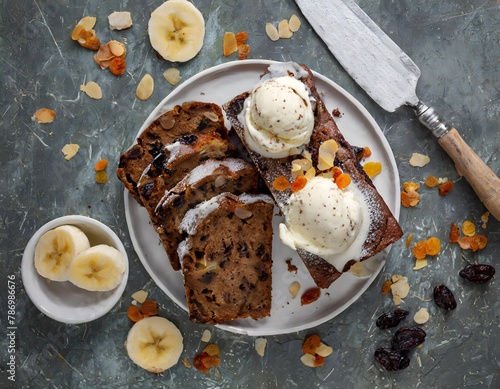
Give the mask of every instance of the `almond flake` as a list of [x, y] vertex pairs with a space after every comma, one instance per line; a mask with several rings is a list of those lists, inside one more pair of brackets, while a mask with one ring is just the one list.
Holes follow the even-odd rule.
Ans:
[[315, 177], [316, 173], [316, 169], [313, 167], [312, 167], [306, 171], [305, 174], [304, 174], [307, 179], [310, 180]]
[[396, 305], [397, 305], [401, 304], [402, 300], [402, 299], [406, 298], [409, 292], [409, 288], [410, 288], [407, 277], [403, 277], [403, 278], [399, 280], [391, 285], [391, 289], [393, 296], [393, 300]]
[[162, 127], [166, 130], [172, 129], [175, 124], [175, 118], [167, 115], [168, 116], [161, 116], [159, 120], [160, 123]]
[[44, 124], [50, 123], [54, 121], [55, 119], [56, 114], [53, 110], [46, 108], [41, 108], [35, 112], [32, 118], [32, 120], [36, 121], [37, 123]]
[[294, 32], [298, 31], [301, 25], [301, 22], [299, 18], [294, 14], [293, 14], [290, 19], [288, 23], [291, 31]]
[[332, 354], [333, 350], [332, 347], [329, 346], [321, 342], [319, 346], [316, 348], [315, 353], [320, 356], [325, 357], [327, 357]]
[[270, 23], [266, 23], [265, 28], [267, 36], [273, 41], [277, 41], [280, 38], [279, 33], [275, 26], [274, 25]]
[[411, 166], [418, 167], [422, 167], [429, 163], [430, 162], [430, 158], [428, 156], [418, 153], [413, 153], [411, 158], [409, 162]]
[[360, 262], [359, 261], [355, 263], [349, 268], [348, 272], [358, 277], [360, 277], [365, 274], [367, 274], [367, 272], [364, 265]]
[[295, 298], [298, 294], [300, 290], [301, 286], [301, 284], [297, 281], [293, 281], [290, 285], [288, 289], [290, 294], [291, 294], [292, 298]]
[[136, 300], [137, 302], [141, 304], [146, 300], [148, 296], [148, 292], [143, 290], [139, 290], [131, 295], [132, 299]]
[[177, 85], [180, 80], [180, 73], [179, 69], [175, 68], [172, 67], [164, 71], [163, 75], [167, 82], [168, 82], [172, 85]]
[[111, 30], [121, 30], [126, 29], [132, 26], [133, 25], [131, 17], [131, 13], [127, 11], [123, 11], [119, 12], [116, 11], [114, 12], [108, 16], [108, 20], [109, 24]]
[[100, 87], [96, 82], [91, 81], [86, 84], [80, 86], [80, 90], [87, 94], [90, 98], [95, 99], [101, 99], [102, 97], [102, 91]]
[[208, 343], [210, 341], [212, 333], [208, 330], [206, 328], [203, 332], [201, 339], [201, 342]]
[[121, 42], [114, 40], [112, 40], [107, 44], [112, 54], [117, 57], [121, 57], [125, 52], [125, 45]]
[[327, 170], [334, 166], [333, 165], [336, 153], [338, 149], [338, 145], [336, 141], [332, 139], [329, 139], [321, 144], [318, 151], [318, 167], [317, 165], [318, 170]]
[[85, 17], [83, 17], [78, 23], [78, 25], [82, 25], [85, 30], [92, 30], [96, 23], [96, 17], [88, 16]]
[[154, 90], [154, 81], [151, 75], [146, 73], [141, 80], [138, 85], [136, 92], [136, 97], [141, 100], [147, 100], [152, 94]]
[[203, 114], [205, 117], [213, 122], [218, 122], [219, 120], [219, 116], [213, 112], [207, 111], [208, 112], [204, 112]]
[[413, 270], [419, 270], [427, 266], [428, 264], [428, 262], [425, 258], [421, 258], [416, 260], [415, 265], [413, 268]]
[[427, 309], [425, 308], [421, 308], [420, 310], [416, 312], [413, 319], [418, 324], [423, 324], [427, 322], [429, 320], [430, 316], [430, 315]]
[[288, 20], [284, 19], [278, 23], [278, 32], [279, 38], [282, 38], [287, 39], [292, 37], [293, 33], [290, 29], [289, 27]]
[[64, 157], [66, 160], [70, 160], [71, 159], [76, 155], [79, 150], [80, 146], [77, 144], [66, 144], [62, 149], [63, 154], [64, 152]]
[[309, 367], [316, 367], [315, 364], [315, 356], [310, 354], [304, 354], [300, 359], [303, 364]]
[[240, 207], [236, 207], [234, 211], [234, 213], [238, 218], [243, 219], [241, 220], [247, 219], [253, 215], [252, 212], [244, 208]]
[[262, 357], [264, 356], [266, 347], [267, 345], [267, 339], [263, 338], [259, 338], [255, 339], [255, 349], [258, 355]]

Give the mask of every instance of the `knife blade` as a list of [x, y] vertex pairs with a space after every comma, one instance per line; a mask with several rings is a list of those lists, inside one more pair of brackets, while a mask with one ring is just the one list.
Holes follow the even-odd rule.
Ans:
[[416, 88], [421, 72], [419, 68], [405, 52], [383, 32], [353, 0], [295, 0], [307, 20], [341, 65], [372, 99], [388, 112], [393, 112], [401, 106], [412, 107], [420, 122], [427, 127], [437, 139], [441, 146], [452, 159], [459, 174], [467, 180], [485, 206], [496, 219], [500, 221], [500, 179], [465, 142], [456, 129], [451, 127], [436, 113], [435, 109], [426, 105], [417, 97]]

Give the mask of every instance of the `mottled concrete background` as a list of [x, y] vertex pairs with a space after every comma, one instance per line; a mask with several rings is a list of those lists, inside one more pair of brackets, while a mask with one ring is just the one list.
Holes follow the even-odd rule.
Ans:
[[[406, 236], [392, 248], [385, 268], [364, 295], [342, 314], [316, 328], [302, 332], [268, 337], [268, 347], [263, 359], [256, 354], [251, 337], [214, 330], [213, 340], [222, 348], [222, 362], [217, 374], [206, 375], [179, 364], [159, 377], [141, 370], [129, 360], [123, 345], [130, 323], [125, 313], [132, 293], [144, 287], [161, 305], [161, 313], [177, 323], [185, 338], [185, 356], [191, 359], [198, 349], [203, 326], [191, 324], [184, 313], [155, 285], [134, 252], [126, 224], [123, 202], [123, 187], [113, 174], [120, 154], [131, 145], [140, 126], [157, 104], [174, 88], [163, 80], [162, 72], [172, 65], [157, 58], [147, 39], [147, 22], [151, 12], [162, 0], [134, 1], [0, 0], [0, 241], [2, 265], [0, 269], [0, 386], [8, 388], [7, 276], [16, 277], [16, 388], [48, 388], [164, 387], [182, 388], [500, 388], [498, 364], [498, 278], [486, 285], [473, 285], [458, 278], [458, 271], [469, 261], [497, 264], [500, 250], [500, 224], [491, 218], [484, 232], [480, 227], [480, 215], [485, 211], [466, 182], [458, 176], [451, 161], [408, 109], [391, 114], [384, 112], [355, 85], [312, 30], [292, 0], [193, 0], [205, 17], [207, 28], [204, 47], [196, 59], [178, 66], [183, 81], [208, 67], [235, 59], [222, 57], [223, 32], [249, 31], [250, 58], [300, 61], [338, 83], [357, 98], [371, 113], [389, 141], [397, 162], [401, 181], [422, 181], [430, 174], [455, 180], [455, 188], [447, 197], [440, 197], [435, 190], [421, 189], [422, 201], [413, 209], [402, 209], [400, 220]], [[421, 99], [437, 108], [497, 174], [500, 170], [499, 149], [499, 42], [500, 8], [497, 0], [444, 1], [360, 0], [359, 5], [406, 51], [423, 71], [417, 90]], [[70, 213], [86, 215], [99, 219], [119, 234], [128, 250], [131, 276], [121, 302], [105, 317], [85, 325], [63, 325], [41, 314], [25, 293], [21, 282], [20, 265], [24, 247], [34, 232], [48, 220]], [[422, 327], [427, 331], [427, 342], [412, 354], [410, 366], [402, 372], [388, 373], [373, 362], [374, 348], [388, 346], [392, 330], [381, 331], [373, 325], [376, 317], [394, 307], [390, 298], [379, 293], [382, 282], [395, 273], [407, 275], [412, 289], [403, 306], [413, 313], [421, 307], [428, 307], [432, 319]], [[92, 54], [70, 40], [71, 31], [81, 16], [97, 16], [96, 30], [104, 42], [111, 39], [126, 40], [128, 72], [118, 79], [92, 62]], [[485, 249], [474, 254], [447, 243], [450, 223], [471, 219], [490, 241]], [[414, 241], [437, 235], [444, 244], [441, 251], [424, 270], [412, 271], [414, 261], [403, 240], [412, 232]], [[302, 339], [314, 331], [335, 350], [321, 368], [309, 369], [300, 362]], [[264, 24], [290, 17], [294, 12], [304, 21], [302, 27], [290, 40], [270, 41], [264, 33]], [[431, 302], [431, 289], [438, 283], [446, 283], [454, 292], [459, 304], [456, 310], [445, 314]], [[116, 10], [131, 10], [134, 27], [122, 32], [108, 30], [107, 15]], [[146, 71], [156, 79], [157, 87], [148, 102], [135, 100], [135, 86]], [[100, 157], [110, 159], [110, 181], [104, 185], [95, 185], [93, 165]], [[104, 92], [103, 100], [91, 100], [79, 92], [79, 86], [90, 79], [99, 83]], [[46, 126], [34, 123], [30, 117], [40, 107], [50, 107], [58, 113], [55, 122]], [[429, 155], [432, 161], [424, 168], [412, 168], [408, 162], [413, 151]], [[60, 150], [65, 143], [78, 143], [82, 148], [73, 160], [65, 161]]]

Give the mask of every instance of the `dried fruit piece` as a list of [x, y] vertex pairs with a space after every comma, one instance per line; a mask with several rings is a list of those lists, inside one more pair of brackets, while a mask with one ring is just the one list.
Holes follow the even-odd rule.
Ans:
[[372, 155], [372, 151], [371, 151], [370, 147], [366, 146], [363, 149], [363, 158], [367, 158], [371, 156]]
[[236, 39], [235, 34], [231, 32], [227, 32], [224, 34], [223, 41], [223, 55], [227, 57], [238, 50], [238, 47]]
[[316, 353], [316, 349], [320, 346], [321, 340], [320, 336], [316, 334], [311, 334], [313, 335], [308, 336], [303, 343], [302, 348], [302, 350], [304, 354], [308, 354], [315, 355]]
[[411, 182], [405, 182], [404, 181], [403, 186], [404, 191], [408, 193], [413, 191], [417, 191], [420, 189], [420, 185], [419, 183]]
[[351, 179], [350, 175], [346, 173], [342, 173], [335, 179], [335, 183], [336, 183], [338, 188], [341, 189], [343, 189], [347, 187], [351, 183]]
[[154, 90], [154, 81], [151, 75], [146, 73], [141, 80], [138, 85], [136, 92], [136, 97], [141, 100], [147, 100], [152, 94]]
[[47, 124], [53, 122], [55, 119], [56, 115], [55, 111], [52, 110], [47, 108], [41, 108], [36, 111], [33, 116], [32, 119], [33, 120], [40, 124]]
[[386, 329], [394, 327], [398, 325], [400, 321], [407, 317], [409, 313], [408, 311], [398, 308], [392, 312], [382, 314], [376, 321], [376, 326], [381, 329]]
[[469, 264], [459, 272], [459, 275], [469, 281], [476, 283], [484, 283], [490, 281], [495, 274], [495, 270], [493, 266], [486, 264]]
[[313, 287], [305, 291], [303, 295], [301, 297], [301, 305], [306, 305], [310, 304], [319, 299], [319, 298], [321, 294], [321, 289], [317, 287]]
[[76, 41], [83, 47], [93, 50], [98, 50], [100, 46], [100, 42], [95, 33], [95, 29], [94, 31], [93, 28], [96, 22], [96, 17], [87, 16], [81, 19], [72, 31], [71, 36], [72, 40]]
[[399, 329], [395, 334], [393, 340], [393, 348], [399, 350], [404, 351], [408, 351], [414, 348], [419, 346], [425, 342], [426, 334], [424, 330], [418, 327], [406, 328], [405, 327]]
[[363, 165], [363, 168], [366, 173], [370, 178], [374, 178], [377, 175], [381, 173], [382, 169], [382, 164], [379, 162], [368, 162]]
[[470, 237], [474, 236], [476, 232], [476, 228], [474, 223], [472, 221], [466, 220], [462, 223], [462, 225], [461, 229], [463, 234]]
[[407, 192], [402, 191], [401, 193], [400, 191], [401, 203], [404, 207], [410, 207], [410, 200], [408, 195]]
[[120, 57], [116, 57], [112, 59], [111, 59], [109, 63], [109, 69], [112, 74], [116, 76], [120, 76], [124, 74], [126, 69], [126, 61]]
[[419, 202], [420, 200], [420, 196], [418, 192], [416, 191], [411, 191], [407, 193], [409, 202], [409, 205], [412, 207], [416, 206]]
[[203, 352], [204, 352], [211, 356], [219, 356], [220, 354], [220, 349], [217, 344], [213, 343], [209, 344], [207, 344], [203, 350]]
[[289, 28], [292, 32], [297, 32], [301, 25], [301, 22], [299, 18], [294, 14], [290, 17], [288, 24]]
[[418, 259], [422, 259], [426, 257], [427, 251], [427, 241], [423, 240], [416, 243], [412, 250], [412, 252], [415, 258]]
[[293, 33], [290, 29], [289, 27], [288, 20], [284, 19], [280, 21], [278, 25], [278, 32], [279, 38], [282, 38], [287, 39], [292, 37]]
[[250, 46], [247, 44], [242, 44], [238, 45], [238, 58], [239, 60], [243, 60], [247, 58], [249, 53], [250, 53]]
[[405, 244], [406, 247], [409, 248], [411, 244], [413, 238], [413, 234], [411, 233], [410, 233], [407, 238]]
[[409, 358], [404, 354], [401, 351], [388, 348], [380, 348], [375, 351], [374, 356], [376, 361], [380, 364], [388, 371], [396, 371], [404, 369], [408, 367], [410, 362]]
[[63, 154], [65, 159], [68, 160], [72, 159], [77, 153], [79, 150], [80, 146], [77, 144], [66, 144], [62, 149]]
[[433, 188], [439, 185], [439, 181], [435, 176], [431, 175], [429, 176], [428, 176], [425, 182], [425, 185], [430, 188]]
[[477, 241], [478, 245], [478, 249], [482, 250], [483, 249], [486, 247], [488, 240], [485, 235], [477, 235], [475, 236], [474, 236], [473, 240]]
[[423, 324], [427, 322], [429, 320], [430, 316], [430, 315], [427, 309], [426, 308], [422, 308], [417, 311], [412, 319], [418, 324]]
[[220, 363], [220, 359], [216, 356], [212, 356], [205, 352], [201, 352], [194, 357], [193, 362], [193, 366], [198, 370], [204, 373], [208, 373], [210, 368], [218, 366]]
[[293, 281], [290, 285], [288, 289], [290, 294], [291, 294], [292, 298], [295, 298], [298, 294], [300, 290], [301, 286], [299, 282], [297, 281]]
[[235, 37], [237, 45], [240, 45], [245, 44], [248, 37], [248, 33], [244, 31], [241, 31], [237, 33], [236, 32]]
[[91, 81], [86, 84], [80, 86], [80, 90], [87, 94], [90, 98], [95, 99], [101, 99], [102, 97], [102, 91], [100, 87], [96, 82]]
[[96, 171], [100, 171], [105, 170], [108, 165], [108, 160], [106, 159], [101, 159], [96, 163], [94, 167]]
[[386, 280], [382, 285], [381, 289], [381, 293], [384, 295], [388, 294], [391, 290], [392, 281], [390, 280]]
[[313, 367], [319, 367], [324, 365], [324, 357], [317, 354], [316, 353], [315, 358], [313, 363]]
[[460, 231], [457, 224], [456, 223], [452, 223], [450, 231], [449, 239], [450, 243], [457, 243], [460, 237]]
[[304, 188], [307, 183], [307, 178], [304, 176], [297, 176], [291, 186], [291, 188], [292, 192], [296, 192]]
[[430, 158], [428, 156], [418, 153], [413, 153], [411, 157], [409, 162], [411, 166], [418, 167], [422, 167], [426, 165], [430, 162]]
[[142, 303], [141, 308], [141, 313], [142, 313], [144, 317], [153, 316], [157, 315], [158, 313], [158, 309], [156, 301], [152, 300], [146, 300]]
[[454, 185], [452, 181], [447, 181], [440, 185], [439, 184], [438, 190], [440, 195], [444, 196], [446, 195], [453, 189]]
[[144, 317], [137, 307], [135, 305], [131, 305], [127, 310], [127, 315], [129, 319], [133, 322], [137, 322], [142, 319], [144, 318]]
[[270, 23], [266, 23], [265, 28], [266, 33], [269, 38], [273, 41], [277, 41], [278, 40], [280, 36], [278, 31], [274, 25]]
[[259, 338], [255, 339], [255, 346], [254, 346], [256, 351], [259, 356], [263, 357], [265, 353], [265, 351], [267, 344], [267, 339], [263, 338]]
[[445, 285], [441, 284], [441, 285], [436, 286], [433, 293], [433, 297], [435, 302], [438, 306], [447, 310], [452, 310], [456, 308], [457, 304], [453, 294]]
[[438, 254], [441, 248], [439, 239], [435, 237], [429, 237], [431, 238], [427, 239], [425, 249], [426, 247], [426, 253], [427, 255], [431, 255], [433, 256]]
[[95, 175], [95, 179], [96, 183], [103, 184], [107, 182], [108, 181], [108, 177], [106, 172], [104, 171], [97, 171]]
[[487, 223], [489, 219], [490, 213], [488, 210], [481, 215], [481, 221], [483, 222], [482, 227], [484, 230], [486, 227]]

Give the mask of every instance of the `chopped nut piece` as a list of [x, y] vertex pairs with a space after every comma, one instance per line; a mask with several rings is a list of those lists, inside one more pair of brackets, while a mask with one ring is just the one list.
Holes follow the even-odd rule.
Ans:
[[266, 23], [265, 28], [267, 36], [273, 41], [277, 41], [280, 38], [279, 33], [275, 26], [274, 25], [270, 23]]
[[435, 176], [431, 175], [429, 176], [428, 176], [425, 182], [425, 185], [430, 188], [433, 188], [439, 185], [439, 181]]
[[410, 207], [410, 201], [407, 192], [402, 191], [401, 193], [400, 191], [401, 203], [402, 205], [407, 208]]
[[205, 117], [211, 121], [214, 122], [218, 122], [219, 120], [219, 116], [213, 112], [204, 112], [203, 115]]
[[382, 169], [382, 164], [379, 162], [368, 162], [363, 165], [363, 168], [366, 173], [370, 178], [374, 178], [377, 175], [381, 173]]
[[142, 304], [147, 298], [148, 296], [148, 292], [143, 290], [136, 291], [138, 292], [133, 293], [131, 297], [138, 302]]
[[420, 201], [420, 195], [418, 192], [414, 191], [411, 191], [407, 193], [407, 194], [409, 202], [409, 205], [412, 207], [416, 206]]
[[163, 116], [161, 117], [160, 117], [159, 121], [162, 127], [166, 130], [172, 129], [175, 124], [175, 118], [171, 116]]
[[90, 98], [95, 99], [101, 99], [102, 97], [102, 91], [100, 87], [96, 82], [91, 81], [86, 84], [80, 86], [80, 90], [87, 94]]
[[299, 18], [294, 14], [293, 14], [288, 22], [289, 28], [292, 32], [297, 32], [301, 25], [301, 22]]
[[126, 51], [125, 47], [123, 43], [115, 40], [113, 40], [107, 43], [107, 44], [112, 54], [117, 57], [121, 57]]
[[77, 144], [66, 144], [62, 149], [63, 154], [64, 152], [64, 157], [66, 160], [70, 160], [71, 159], [76, 155], [79, 150], [80, 146]]
[[425, 308], [421, 308], [420, 310], [416, 312], [413, 319], [418, 324], [423, 324], [427, 322], [429, 320], [430, 316], [428, 310]]
[[392, 284], [393, 283], [395, 283], [405, 278], [403, 275], [395, 274], [391, 277]]
[[91, 30], [95, 25], [97, 20], [96, 17], [89, 16], [85, 16], [87, 17], [84, 17], [79, 21], [77, 25], [79, 25], [83, 27], [83, 28], [87, 30]]
[[453, 189], [454, 185], [452, 181], [447, 181], [440, 185], [439, 184], [438, 190], [440, 195], [444, 196], [446, 195]]
[[152, 94], [154, 90], [154, 81], [151, 75], [150, 75], [146, 73], [141, 80], [138, 85], [136, 92], [136, 97], [141, 100], [147, 100]]
[[47, 108], [41, 108], [36, 111], [33, 116], [32, 119], [38, 123], [43, 124], [52, 123], [55, 119], [56, 115], [55, 111], [52, 110]]
[[476, 233], [476, 229], [475, 225], [472, 221], [466, 220], [462, 223], [462, 228], [461, 226], [462, 232], [463, 234], [470, 237], [475, 235]]
[[293, 281], [290, 285], [288, 289], [290, 294], [291, 294], [292, 298], [295, 298], [298, 294], [300, 290], [301, 286], [299, 282], [297, 281]]
[[284, 19], [278, 23], [278, 32], [279, 38], [283, 38], [287, 39], [292, 37], [293, 33], [290, 29], [288, 22], [288, 20]]
[[224, 176], [220, 175], [221, 176], [216, 176], [218, 177], [214, 180], [214, 184], [215, 188], [219, 188], [223, 186], [227, 183], [227, 179]]
[[419, 270], [427, 266], [428, 265], [428, 261], [424, 258], [420, 258], [422, 259], [417, 259], [413, 268], [413, 270]]
[[227, 57], [238, 50], [238, 47], [236, 39], [235, 34], [231, 32], [227, 32], [224, 34], [223, 43], [223, 55]]
[[264, 356], [266, 347], [267, 345], [267, 339], [263, 338], [259, 338], [255, 339], [255, 349], [258, 355], [262, 357]]
[[490, 213], [488, 210], [481, 215], [481, 221], [483, 222], [482, 227], [484, 229], [485, 229], [489, 219]]
[[201, 340], [202, 342], [207, 343], [210, 341], [212, 333], [208, 330], [206, 328], [203, 332]]
[[418, 153], [413, 153], [411, 158], [409, 162], [411, 166], [418, 167], [422, 167], [429, 163], [430, 162], [430, 158], [428, 156]]
[[100, 45], [100, 41], [95, 34], [94, 28], [96, 21], [96, 17], [87, 16], [81, 19], [72, 31], [71, 36], [72, 40], [76, 41], [83, 47], [93, 50], [98, 50]]
[[310, 180], [316, 176], [316, 169], [313, 167], [312, 167], [306, 171], [304, 175], [306, 178], [306, 179]]
[[364, 274], [367, 273], [365, 267], [362, 262], [356, 262], [349, 268], [348, 272], [356, 276], [360, 277]]
[[177, 85], [180, 80], [180, 73], [179, 69], [175, 68], [172, 67], [164, 71], [163, 75], [166, 80], [172, 85]]
[[108, 16], [108, 20], [109, 24], [111, 30], [123, 30], [129, 28], [133, 25], [131, 17], [131, 13], [127, 11], [123, 11], [119, 12], [116, 11], [114, 12]]
[[183, 363], [184, 367], [189, 369], [190, 367], [191, 369], [191, 365], [188, 358], [186, 357], [183, 359]]

